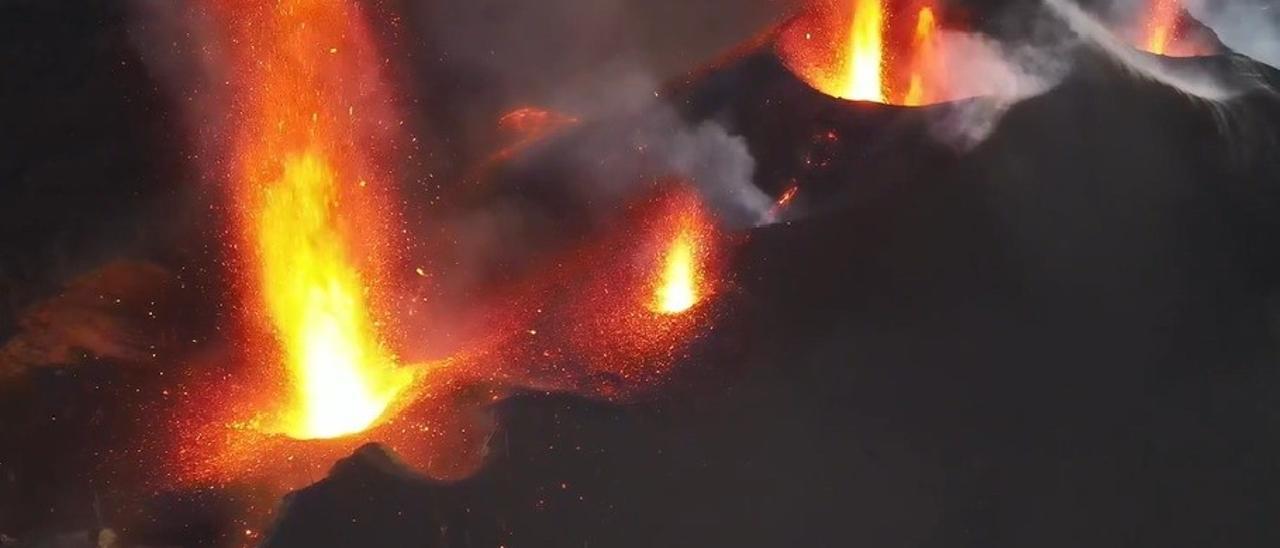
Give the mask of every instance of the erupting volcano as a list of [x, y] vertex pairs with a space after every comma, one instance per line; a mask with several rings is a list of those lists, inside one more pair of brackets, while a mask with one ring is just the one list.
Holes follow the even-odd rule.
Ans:
[[944, 53], [939, 43], [939, 26], [933, 6], [919, 3], [897, 6], [885, 0], [851, 0], [842, 2], [816, 2], [784, 27], [780, 36], [779, 51], [789, 67], [814, 88], [826, 94], [844, 99], [913, 106], [949, 100], [952, 94], [946, 81]]
[[1207, 35], [1207, 30], [1187, 14], [1179, 0], [1145, 0], [1146, 4], [1139, 16], [1134, 41], [1138, 48], [1153, 54], [1174, 57], [1188, 57], [1210, 55], [1219, 52], [1214, 39]]
[[288, 390], [276, 398], [280, 407], [261, 422], [261, 429], [302, 439], [334, 438], [359, 432], [374, 424], [412, 380], [410, 370], [399, 367], [383, 331], [389, 327], [377, 306], [386, 306], [385, 275], [394, 259], [394, 222], [387, 196], [391, 173], [381, 165], [389, 141], [382, 117], [390, 102], [376, 75], [378, 62], [354, 3], [293, 0], [269, 3], [237, 0], [221, 0], [215, 4], [232, 34], [234, 76], [232, 172], [228, 175], [245, 316], [255, 333], [249, 359], [264, 368], [281, 370]]
[[1177, 0], [1150, 0], [1146, 30], [1144, 49], [1149, 52], [1164, 55], [1169, 50], [1181, 12], [1181, 7]]

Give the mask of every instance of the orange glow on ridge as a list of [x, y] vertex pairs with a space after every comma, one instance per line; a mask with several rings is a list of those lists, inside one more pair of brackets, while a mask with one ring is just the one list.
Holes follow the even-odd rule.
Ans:
[[369, 307], [362, 274], [353, 263], [338, 220], [342, 213], [336, 205], [338, 176], [320, 155], [305, 151], [302, 155], [283, 159], [283, 178], [268, 185], [254, 227], [259, 250], [263, 294], [296, 392], [296, 403], [290, 408], [282, 426], [288, 436], [305, 439], [332, 438], [360, 432], [372, 424], [412, 379], [407, 370], [399, 369], [377, 333]]

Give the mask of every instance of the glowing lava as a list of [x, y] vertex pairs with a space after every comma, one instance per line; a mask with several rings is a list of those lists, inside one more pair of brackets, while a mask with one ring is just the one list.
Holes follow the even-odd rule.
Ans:
[[1181, 9], [1178, 0], [1151, 0], [1147, 19], [1145, 23], [1145, 32], [1144, 49], [1149, 52], [1162, 55], [1166, 55], [1170, 48], [1181, 14]]
[[[856, 0], [838, 3], [815, 1], [810, 9], [792, 20], [779, 37], [779, 52], [790, 69], [816, 89], [828, 95], [845, 99], [914, 106], [949, 99], [943, 54], [939, 39], [940, 29], [934, 9], [927, 5], [897, 11], [884, 0]], [[910, 21], [911, 25], [894, 25], [896, 21]]]
[[903, 98], [903, 104], [909, 106], [916, 106], [924, 104], [928, 101], [925, 78], [931, 68], [930, 64], [938, 57], [937, 35], [938, 27], [932, 8], [926, 6], [919, 10], [913, 42], [913, 60], [909, 80], [908, 88]]
[[377, 165], [389, 139], [379, 131], [379, 115], [390, 105], [375, 69], [379, 63], [354, 2], [301, 0], [222, 0], [217, 2], [232, 31], [236, 89], [232, 205], [240, 238], [241, 268], [252, 273], [244, 284], [244, 309], [263, 340], [277, 349], [259, 349], [264, 368], [283, 368], [282, 380], [289, 392], [275, 397], [277, 407], [259, 427], [300, 439], [334, 438], [361, 432], [375, 423], [413, 379], [408, 369], [400, 368], [388, 348], [375, 307], [382, 303], [380, 272], [390, 260], [388, 235], [396, 233], [384, 185], [391, 175]]
[[255, 229], [261, 261], [263, 293], [295, 387], [297, 402], [283, 426], [288, 435], [299, 438], [332, 438], [359, 432], [371, 425], [412, 378], [407, 371], [398, 369], [375, 328], [361, 273], [354, 265], [340, 225], [337, 173], [315, 152], [284, 159], [282, 178], [267, 185]]
[[885, 102], [885, 91], [883, 82], [884, 62], [884, 32], [885, 20], [881, 0], [855, 0], [844, 61], [847, 65], [846, 80], [837, 96], [845, 99]]
[[677, 236], [666, 253], [663, 261], [664, 265], [658, 289], [655, 293], [654, 311], [664, 314], [678, 314], [686, 311], [694, 306], [698, 300], [696, 275], [697, 271], [693, 235], [686, 229], [682, 229]]
[[1211, 32], [1205, 32], [1201, 26], [1185, 12], [1179, 0], [1146, 0], [1145, 7], [1130, 32], [1135, 47], [1154, 54], [1172, 57], [1185, 57], [1213, 55], [1221, 52], [1221, 48]]

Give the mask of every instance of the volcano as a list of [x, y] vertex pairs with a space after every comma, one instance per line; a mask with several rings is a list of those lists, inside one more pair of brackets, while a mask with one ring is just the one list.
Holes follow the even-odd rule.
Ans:
[[[132, 59], [120, 29], [98, 27], [117, 13], [102, 10], [70, 19], [87, 37], [47, 46], [68, 68], [46, 74], [29, 55], [6, 57], [6, 66], [32, 88], [6, 89], [4, 128], [29, 128], [0, 173], [16, 174], [6, 193], [4, 287], [15, 313], [3, 319], [5, 395], [0, 406], [0, 532], [23, 541], [110, 529], [127, 545], [404, 546], [1121, 546], [1268, 546], [1280, 540], [1272, 511], [1280, 506], [1274, 294], [1280, 281], [1280, 162], [1273, 149], [1280, 108], [1272, 92], [1260, 87], [1219, 105], [1140, 76], [1088, 46], [1072, 50], [1068, 76], [1027, 97], [947, 96], [913, 105], [843, 98], [818, 88], [779, 51], [777, 30], [658, 90], [656, 102], [590, 117], [538, 115], [556, 124], [495, 155], [464, 193], [462, 208], [513, 207], [544, 224], [494, 225], [495, 240], [518, 240], [479, 259], [466, 297], [526, 311], [517, 297], [533, 296], [533, 320], [486, 348], [520, 367], [465, 369], [458, 389], [417, 404], [467, 412], [420, 423], [410, 409], [367, 430], [363, 439], [272, 441], [238, 447], [260, 467], [327, 476], [278, 500], [273, 490], [240, 477], [199, 489], [153, 489], [160, 452], [120, 441], [150, 437], [186, 399], [213, 406], [233, 391], [261, 389], [218, 368], [241, 348], [217, 344], [221, 327], [247, 305], [220, 295], [217, 271], [234, 258], [217, 223], [180, 222], [192, 212], [226, 207], [165, 183], [192, 177], [165, 97]], [[662, 148], [670, 130], [721, 127], [753, 159], [750, 186], [769, 198], [758, 211], [669, 172]], [[94, 270], [96, 235], [135, 218], [146, 244], [131, 248], [136, 260], [62, 283], [54, 271]], [[458, 452], [483, 446], [483, 465], [451, 477], [418, 465], [413, 442], [458, 441]], [[1246, 70], [1275, 86], [1280, 76], [1267, 66], [1229, 53], [1170, 61], [1208, 72]], [[972, 112], [1001, 114], [979, 141], [956, 140], [956, 122]], [[67, 9], [11, 7], [41, 30], [65, 28]], [[70, 324], [76, 344], [51, 363], [30, 357], [60, 336]], [[642, 175], [641, 191], [621, 198], [603, 175]], [[266, 529], [239, 521], [247, 504], [277, 515]], [[507, 398], [505, 376], [530, 373], [540, 382]], [[425, 264], [415, 276], [430, 284], [450, 270]], [[80, 259], [80, 269], [46, 257], [50, 248]], [[139, 131], [122, 143], [113, 128], [122, 124]], [[538, 343], [568, 331], [573, 344]], [[115, 337], [103, 324], [146, 335]], [[129, 342], [104, 353], [95, 341]], [[83, 102], [82, 117], [58, 113]], [[56, 185], [78, 185], [62, 200]], [[437, 434], [465, 430], [466, 441]], [[85, 76], [75, 68], [111, 66]]]

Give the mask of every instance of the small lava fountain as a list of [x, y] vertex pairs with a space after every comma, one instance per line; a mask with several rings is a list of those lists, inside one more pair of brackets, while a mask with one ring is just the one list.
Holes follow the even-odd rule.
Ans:
[[698, 302], [694, 241], [692, 235], [687, 230], [682, 229], [671, 244], [663, 261], [665, 265], [655, 297], [654, 310], [664, 314], [679, 314], [692, 308]]

